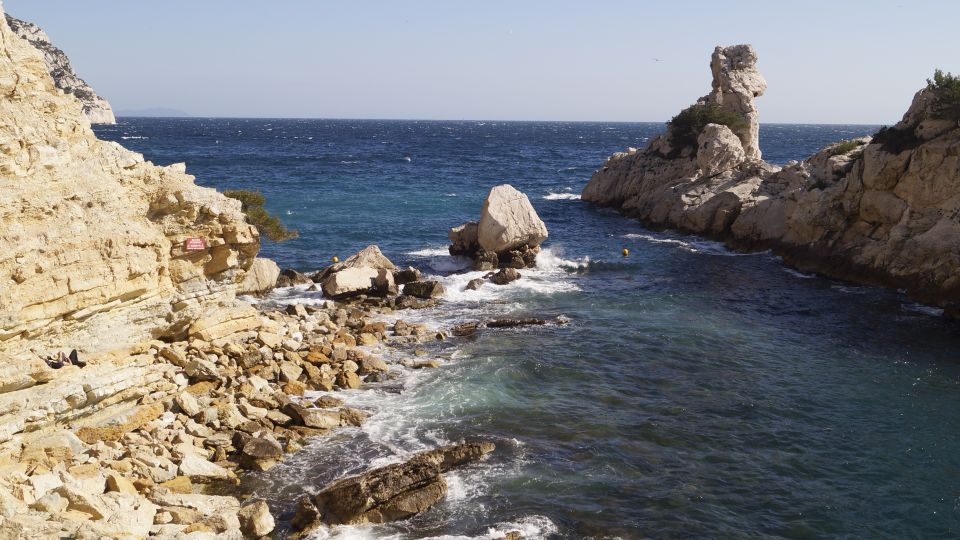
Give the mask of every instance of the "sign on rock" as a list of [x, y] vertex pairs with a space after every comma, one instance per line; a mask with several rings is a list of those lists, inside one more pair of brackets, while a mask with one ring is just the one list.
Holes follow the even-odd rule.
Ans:
[[187, 251], [201, 251], [206, 249], [206, 243], [204, 238], [187, 238], [184, 243], [184, 249]]

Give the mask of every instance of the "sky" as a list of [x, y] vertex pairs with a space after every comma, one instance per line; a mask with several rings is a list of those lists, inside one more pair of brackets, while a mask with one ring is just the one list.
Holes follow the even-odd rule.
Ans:
[[5, 0], [8, 14], [36, 23], [69, 55], [76, 71], [119, 112], [160, 107], [182, 110], [193, 116], [606, 121], [665, 121], [710, 90], [709, 59], [715, 45], [753, 43], [770, 88], [758, 101], [762, 122], [891, 124], [899, 120], [913, 96], [937, 68], [960, 73], [960, 2], [953, 0], [706, 1], [426, 0], [393, 1], [357, 0], [302, 1], [203, 0], [130, 1], [126, 0]]

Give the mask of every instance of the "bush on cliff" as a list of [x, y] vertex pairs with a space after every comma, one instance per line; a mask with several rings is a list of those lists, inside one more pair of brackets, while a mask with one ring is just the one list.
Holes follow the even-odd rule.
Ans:
[[742, 116], [735, 113], [723, 110], [717, 105], [699, 102], [681, 111], [667, 123], [670, 128], [672, 152], [670, 157], [677, 157], [682, 150], [689, 147], [696, 148], [698, 143], [697, 138], [707, 124], [718, 124], [726, 126], [736, 133], [749, 127], [746, 121]]
[[881, 145], [881, 150], [893, 154], [898, 154], [904, 151], [915, 149], [922, 141], [915, 134], [913, 128], [899, 129], [892, 127], [882, 126], [873, 136], [871, 143]]
[[960, 76], [955, 76], [948, 72], [946, 73], [937, 68], [932, 79], [927, 79], [927, 88], [934, 92], [937, 100], [933, 111], [937, 118], [956, 121], [960, 121]]
[[260, 233], [275, 242], [279, 242], [298, 237], [298, 231], [287, 229], [276, 216], [270, 214], [262, 207], [265, 203], [265, 198], [261, 193], [247, 190], [229, 190], [224, 192], [225, 196], [239, 200], [242, 206], [242, 210], [250, 223], [256, 227]]

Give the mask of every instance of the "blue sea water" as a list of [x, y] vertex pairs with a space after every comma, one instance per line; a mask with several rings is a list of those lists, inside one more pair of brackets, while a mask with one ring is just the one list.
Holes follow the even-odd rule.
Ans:
[[[264, 245], [263, 254], [286, 266], [309, 271], [375, 242], [397, 264], [411, 264], [444, 280], [450, 292], [440, 308], [399, 315], [438, 328], [504, 314], [566, 318], [568, 323], [516, 330], [487, 330], [470, 339], [451, 339], [428, 346], [427, 354], [445, 361], [438, 370], [398, 372], [399, 379], [344, 393], [349, 403], [373, 414], [366, 424], [316, 441], [269, 472], [246, 479], [247, 487], [288, 517], [295, 498], [341, 476], [462, 438], [493, 439], [499, 448], [488, 462], [451, 474], [448, 499], [424, 515], [400, 524], [339, 528], [317, 533], [330, 538], [497, 538], [516, 528], [531, 538], [956, 538], [960, 533], [960, 367], [958, 325], [896, 292], [842, 283], [792, 271], [771, 253], [734, 254], [713, 241], [673, 233], [649, 231], [612, 211], [581, 202], [577, 196], [591, 174], [611, 152], [645, 145], [663, 124], [207, 119], [121, 119], [119, 125], [96, 128], [101, 138], [115, 140], [160, 165], [183, 161], [202, 186], [262, 190], [270, 209], [301, 234], [295, 241]], [[461, 273], [464, 262], [445, 254], [446, 228], [477, 217], [488, 188], [507, 181], [527, 194], [551, 232], [538, 266], [513, 285], [462, 291], [473, 273]], [[828, 143], [873, 132], [877, 126], [763, 125], [760, 132], [763, 156], [776, 164], [805, 157]]]

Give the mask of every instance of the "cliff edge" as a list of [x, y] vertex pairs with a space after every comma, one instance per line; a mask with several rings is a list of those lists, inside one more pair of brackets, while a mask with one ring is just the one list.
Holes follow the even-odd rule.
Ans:
[[761, 160], [756, 139], [758, 116], [752, 101], [766, 89], [756, 68], [757, 56], [750, 45], [716, 48], [711, 64], [714, 92], [672, 119], [665, 134], [654, 139], [645, 150], [615, 153], [592, 176], [582, 193], [582, 200], [612, 207], [653, 227], [667, 227], [724, 240], [733, 248], [745, 250], [772, 249], [795, 267], [841, 279], [904, 289], [913, 298], [954, 311], [960, 304], [960, 128], [956, 119], [944, 113], [946, 95], [932, 82], [918, 93], [900, 123], [871, 137], [832, 144], [807, 159], [779, 168]]
[[[120, 349], [148, 339], [193, 336], [211, 340], [260, 325], [260, 318], [251, 307], [235, 302], [235, 291], [259, 248], [259, 233], [245, 221], [239, 201], [227, 198], [213, 190], [196, 186], [182, 163], [160, 168], [115, 143], [97, 140], [77, 98], [59, 90], [42, 53], [14, 32], [2, 16], [0, 20], [0, 91], [5, 96], [0, 106], [0, 372], [11, 366], [26, 374], [42, 357], [57, 350], [79, 349], [84, 355]], [[202, 239], [190, 251], [185, 244], [189, 238]]]
[[46, 33], [35, 24], [6, 15], [6, 22], [12, 31], [42, 53], [49, 72], [53, 78], [57, 87], [66, 93], [74, 96], [82, 103], [83, 111], [92, 124], [116, 124], [113, 111], [109, 103], [101, 97], [82, 79], [74, 72], [69, 59], [63, 51], [52, 44]]

